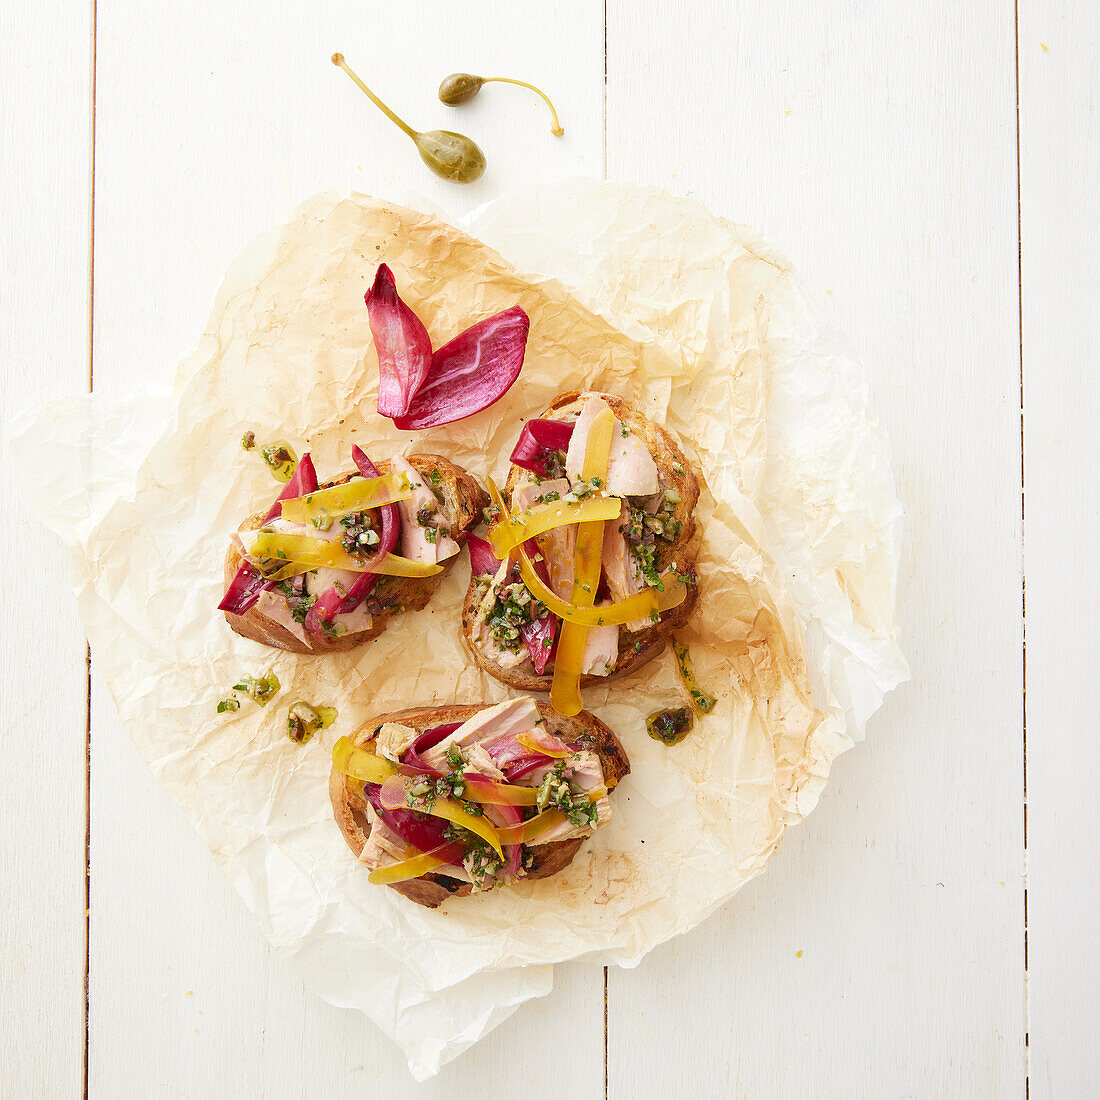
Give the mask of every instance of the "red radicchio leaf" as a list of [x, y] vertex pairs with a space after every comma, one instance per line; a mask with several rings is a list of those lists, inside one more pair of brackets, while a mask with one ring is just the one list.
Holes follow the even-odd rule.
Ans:
[[[263, 590], [273, 587], [272, 583], [265, 580], [253, 566], [244, 561], [238, 569], [217, 609], [239, 615], [245, 614], [255, 603]], [[282, 501], [302, 496], [317, 490], [318, 485], [316, 472], [309, 452], [303, 454], [293, 474], [265, 516], [264, 525], [281, 514]]]
[[409, 407], [393, 417], [395, 425], [401, 430], [414, 430], [455, 422], [485, 409], [499, 399], [514, 383], [522, 367], [529, 328], [529, 318], [521, 307], [516, 306], [474, 324], [434, 353], [427, 379], [415, 395]]
[[411, 744], [402, 755], [402, 763], [438, 778], [442, 773], [428, 765], [419, 754], [432, 748], [462, 725], [459, 721], [442, 725], [428, 730], [420, 734]]
[[567, 452], [573, 432], [573, 425], [560, 421], [550, 419], [536, 418], [525, 422], [510, 458], [512, 463], [533, 473], [539, 477], [548, 477], [551, 473], [547, 461], [547, 451]]
[[[370, 594], [379, 574], [365, 572], [357, 575], [356, 580], [341, 593], [334, 585], [318, 597], [306, 617], [304, 624], [308, 633], [328, 639], [322, 622], [332, 622], [338, 614], [351, 612]], [[400, 515], [395, 503], [380, 508], [382, 530], [378, 548], [368, 561], [393, 551], [397, 543], [400, 531]], [[353, 445], [352, 456], [358, 470], [366, 478], [380, 477], [379, 472], [362, 449]]]
[[487, 574], [495, 575], [501, 564], [500, 559], [496, 558], [490, 543], [486, 540], [472, 534], [467, 534], [466, 539], [469, 552], [472, 572], [474, 576]]
[[[379, 785], [366, 783], [364, 787], [364, 792], [375, 812], [387, 827], [408, 843], [425, 853], [449, 843], [445, 834], [448, 824], [442, 819], [403, 809], [388, 809], [382, 804]], [[438, 854], [449, 863], [460, 863], [465, 853], [465, 846], [456, 842], [444, 852]]]
[[430, 338], [423, 324], [415, 314], [399, 297], [392, 272], [386, 264], [380, 264], [373, 286], [365, 295], [369, 322], [378, 356], [379, 368], [379, 382], [377, 410], [380, 415], [392, 417], [408, 412], [414, 396], [424, 384], [432, 364], [432, 350]]

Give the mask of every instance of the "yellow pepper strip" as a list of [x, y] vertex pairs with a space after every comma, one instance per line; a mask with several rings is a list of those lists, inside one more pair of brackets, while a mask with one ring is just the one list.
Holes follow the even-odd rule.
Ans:
[[[588, 627], [573, 621], [565, 620], [559, 633], [550, 698], [551, 705], [560, 715], [571, 716], [577, 714], [582, 708], [579, 684]], [[602, 567], [604, 521], [591, 521], [578, 524], [575, 555], [572, 603], [580, 607], [590, 607], [594, 604]], [[609, 408], [604, 408], [594, 418], [589, 431], [581, 476], [590, 483], [596, 477], [606, 483], [610, 445], [616, 419]]]
[[466, 785], [462, 795], [463, 800], [489, 805], [534, 806], [537, 803], [538, 788], [502, 783], [483, 776], [466, 773]]
[[[368, 881], [372, 884], [385, 885], [420, 877], [444, 865], [447, 861], [431, 852], [416, 855], [388, 866], [375, 869], [368, 875]], [[434, 851], [444, 850], [440, 848]]]
[[550, 611], [565, 621], [589, 627], [604, 625], [620, 625], [666, 611], [679, 605], [687, 596], [687, 588], [671, 574], [664, 574], [665, 591], [648, 588], [622, 601], [598, 607], [582, 607], [563, 600], [538, 577], [531, 560], [521, 546], [516, 551], [523, 580], [534, 597], [547, 606]]
[[305, 525], [317, 520], [338, 517], [355, 512], [373, 509], [410, 497], [412, 493], [406, 473], [392, 473], [380, 477], [368, 479], [354, 478], [348, 482], [282, 502], [282, 517], [292, 523]]
[[622, 500], [616, 497], [593, 497], [575, 502], [562, 500], [536, 505], [522, 513], [514, 513], [491, 528], [489, 532], [489, 540], [497, 557], [503, 559], [511, 549], [530, 538], [567, 524], [589, 521], [605, 521], [618, 518], [621, 514]]
[[339, 738], [333, 748], [333, 765], [336, 770], [352, 778], [365, 782], [381, 784], [399, 771], [398, 766], [383, 757], [367, 751], [355, 745], [347, 736]]
[[[267, 579], [284, 579], [299, 572], [322, 567], [338, 568], [356, 572], [369, 572], [392, 576], [413, 577], [429, 577], [442, 571], [442, 565], [416, 561], [393, 554], [386, 554], [376, 561], [346, 552], [337, 541], [297, 535], [283, 534], [261, 529], [254, 532], [241, 532], [240, 536], [250, 561], [257, 564], [278, 560], [288, 563], [275, 572], [264, 573]], [[306, 569], [291, 569], [290, 566], [304, 566]]]
[[519, 744], [535, 753], [539, 753], [546, 756], [559, 759], [566, 758], [572, 755], [572, 750], [567, 748], [563, 751], [547, 747], [528, 732], [523, 732], [515, 736]]
[[[396, 777], [397, 782], [381, 792], [382, 804], [390, 808], [412, 809], [443, 819], [467, 829], [484, 839], [503, 858], [501, 843], [495, 827], [483, 816], [476, 816], [468, 811], [456, 800], [437, 796], [429, 803], [414, 796], [412, 802], [408, 800], [409, 790], [421, 777]], [[395, 798], [399, 786], [403, 794]]]

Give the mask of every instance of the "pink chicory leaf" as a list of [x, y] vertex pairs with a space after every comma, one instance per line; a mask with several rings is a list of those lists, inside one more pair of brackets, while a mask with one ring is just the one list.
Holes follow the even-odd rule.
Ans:
[[455, 422], [481, 411], [496, 402], [514, 383], [522, 367], [529, 328], [529, 318], [521, 307], [516, 306], [474, 324], [434, 353], [426, 383], [417, 391], [408, 410], [393, 416], [394, 424], [402, 430], [415, 430]]
[[501, 562], [494, 554], [490, 543], [486, 540], [472, 534], [466, 534], [466, 540], [469, 551], [472, 572], [475, 577], [483, 574], [495, 575], [500, 566]]
[[400, 299], [391, 269], [383, 263], [378, 268], [373, 286], [365, 295], [369, 322], [378, 356], [379, 378], [377, 410], [380, 415], [391, 417], [407, 413], [415, 395], [426, 382], [432, 362], [432, 350], [430, 338], [423, 324], [409, 306]]

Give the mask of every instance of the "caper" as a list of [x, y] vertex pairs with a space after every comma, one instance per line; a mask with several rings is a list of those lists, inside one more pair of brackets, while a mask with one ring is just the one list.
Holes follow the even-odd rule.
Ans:
[[478, 93], [484, 82], [483, 78], [467, 73], [452, 73], [443, 80], [439, 86], [438, 97], [444, 104], [451, 106], [457, 106], [468, 102]]
[[333, 64], [343, 69], [380, 110], [414, 142], [421, 158], [430, 169], [442, 178], [455, 182], [465, 183], [474, 181], [483, 174], [486, 164], [484, 154], [474, 141], [464, 135], [449, 131], [438, 130], [421, 133], [414, 130], [381, 101], [346, 64], [342, 54], [334, 53], [331, 59]]
[[562, 136], [564, 131], [560, 124], [555, 107], [547, 95], [536, 86], [528, 82], [512, 78], [491, 77], [485, 78], [467, 73], [452, 73], [441, 82], [438, 93], [439, 100], [448, 106], [457, 106], [468, 102], [475, 97], [485, 83], [494, 82], [508, 83], [528, 88], [540, 96], [550, 109], [552, 117], [551, 133], [556, 136]]

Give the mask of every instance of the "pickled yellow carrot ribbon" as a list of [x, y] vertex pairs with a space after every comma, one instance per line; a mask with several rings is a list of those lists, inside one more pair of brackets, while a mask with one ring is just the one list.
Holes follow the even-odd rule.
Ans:
[[334, 768], [343, 774], [360, 781], [382, 785], [388, 778], [398, 773], [398, 766], [385, 758], [356, 746], [347, 736], [339, 738], [334, 746], [332, 755]]
[[386, 554], [376, 559], [347, 553], [337, 541], [275, 532], [261, 529], [254, 532], [241, 532], [240, 537], [249, 560], [254, 564], [282, 561], [288, 563], [273, 572], [263, 572], [266, 579], [279, 580], [313, 569], [326, 567], [358, 572], [370, 572], [382, 575], [420, 578], [436, 575], [442, 571], [442, 565], [416, 561], [393, 554]]
[[497, 557], [503, 559], [510, 550], [531, 538], [560, 526], [587, 521], [605, 521], [618, 518], [621, 514], [622, 500], [616, 497], [592, 497], [585, 500], [573, 502], [562, 500], [536, 505], [522, 513], [514, 513], [493, 526], [489, 532], [489, 540]]
[[281, 514], [288, 522], [305, 525], [317, 520], [335, 518], [355, 512], [373, 509], [405, 499], [412, 495], [406, 473], [400, 472], [367, 479], [355, 478], [345, 483], [283, 501]]
[[403, 860], [388, 866], [377, 868], [369, 873], [368, 880], [371, 884], [384, 885], [405, 881], [420, 877], [446, 864], [447, 860], [435, 854], [454, 846], [449, 844], [436, 849], [432, 852], [424, 853]]
[[[550, 695], [550, 703], [556, 711], [565, 716], [576, 715], [582, 708], [579, 683], [588, 628], [576, 622], [565, 620], [559, 634]], [[594, 603], [601, 573], [604, 520], [580, 522], [577, 532], [572, 603], [579, 607], [591, 607]], [[610, 446], [616, 418], [606, 406], [594, 417], [589, 431], [581, 475], [590, 484], [595, 477], [606, 483]]]

